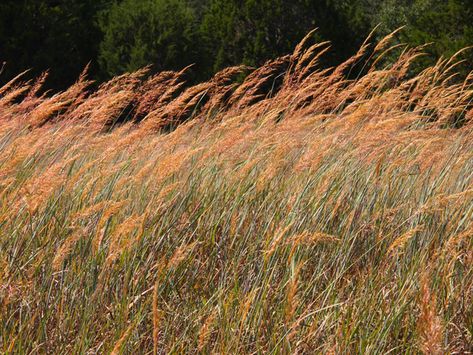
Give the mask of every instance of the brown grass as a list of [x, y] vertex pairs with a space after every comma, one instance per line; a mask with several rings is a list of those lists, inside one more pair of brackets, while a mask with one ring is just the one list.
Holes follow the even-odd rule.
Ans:
[[[375, 44], [370, 37], [355, 55], [334, 68], [323, 68], [319, 62], [330, 47], [328, 43], [313, 43], [310, 33], [292, 54], [274, 59], [255, 69], [239, 66], [226, 69], [207, 82], [190, 87], [185, 80], [187, 70], [150, 74], [149, 68], [117, 77], [93, 90], [85, 74], [65, 92], [40, 94], [47, 74], [28, 82], [20, 75], [0, 89], [0, 353], [187, 353], [191, 352], [214, 353], [471, 353], [473, 308], [472, 198], [473, 138], [472, 74], [461, 80], [454, 74], [461, 52], [415, 74], [411, 68], [424, 49], [391, 45], [391, 36]], [[388, 52], [399, 52], [397, 60], [387, 64], [384, 59]], [[242, 83], [236, 78], [250, 71]]]

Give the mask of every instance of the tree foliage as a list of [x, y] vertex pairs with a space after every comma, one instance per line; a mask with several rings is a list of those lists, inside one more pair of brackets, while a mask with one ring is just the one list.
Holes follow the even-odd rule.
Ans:
[[102, 68], [108, 75], [115, 75], [136, 70], [152, 63], [157, 70], [173, 69], [182, 67], [190, 63], [196, 56], [195, 46], [197, 42], [195, 26], [195, 19], [193, 9], [186, 3], [180, 0], [127, 0], [113, 4], [109, 10], [101, 15], [99, 23], [103, 34], [103, 40], [100, 46], [99, 60]]
[[[288, 53], [310, 29], [319, 28], [315, 39], [332, 41], [333, 55], [323, 64], [330, 66], [351, 55], [375, 26], [379, 25], [376, 35], [380, 37], [402, 26], [406, 26], [397, 36], [398, 42], [416, 45], [433, 42], [426, 50], [425, 64], [429, 64], [441, 56], [448, 56], [465, 47], [473, 44], [473, 3], [467, 0], [168, 0], [3, 0], [0, 4], [0, 62], [7, 61], [0, 80], [5, 81], [24, 69], [33, 68], [34, 75], [51, 68], [50, 87], [65, 87], [75, 80], [87, 63], [92, 62], [91, 77], [101, 80], [151, 64], [155, 70], [179, 69], [194, 63], [195, 80], [205, 79], [225, 66], [243, 63], [256, 66], [268, 59]], [[471, 64], [473, 55], [466, 52], [466, 57]]]
[[71, 0], [51, 1], [39, 0], [29, 1], [5, 0], [0, 3], [0, 60], [6, 61], [4, 77], [11, 77], [26, 69], [32, 69], [33, 75], [51, 68], [50, 77], [48, 81], [51, 87], [63, 87], [71, 84], [88, 63], [92, 62], [92, 74], [98, 74], [98, 68], [95, 64], [100, 36], [100, 31], [95, 24], [95, 13], [107, 7], [107, 0]]
[[214, 70], [220, 69], [225, 66], [240, 62], [252, 65], [257, 65], [267, 59], [290, 52], [294, 46], [298, 42], [313, 28], [319, 28], [318, 35], [318, 40], [330, 39], [336, 48], [339, 55], [346, 54], [355, 48], [362, 37], [349, 30], [348, 19], [342, 11], [338, 11], [337, 6], [329, 1], [296, 0], [292, 1], [280, 0], [247, 0], [243, 1], [235, 0], [222, 1], [218, 0], [211, 0], [202, 21], [201, 30], [203, 37], [215, 59], [212, 65]]

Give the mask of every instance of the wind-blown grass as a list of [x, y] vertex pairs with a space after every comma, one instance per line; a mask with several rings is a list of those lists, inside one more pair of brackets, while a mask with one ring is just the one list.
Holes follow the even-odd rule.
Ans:
[[[472, 352], [473, 316], [473, 137], [471, 76], [462, 82], [452, 80], [456, 59], [444, 59], [412, 78], [408, 69], [422, 49], [404, 49], [397, 62], [378, 69], [382, 56], [388, 49], [388, 39], [375, 46], [367, 42], [353, 58], [331, 70], [318, 69], [318, 60], [329, 44], [310, 45], [308, 36], [290, 56], [279, 58], [253, 71], [241, 85], [231, 80], [248, 67], [228, 68], [209, 82], [185, 89], [185, 71], [148, 75], [146, 70], [118, 77], [91, 93], [85, 75], [67, 91], [52, 96], [39, 94], [44, 77], [35, 82], [22, 82], [21, 76], [0, 90], [0, 351], [7, 353], [137, 353], [191, 352], [216, 353], [446, 353]], [[355, 79], [346, 75], [361, 61], [366, 62], [365, 74]]]

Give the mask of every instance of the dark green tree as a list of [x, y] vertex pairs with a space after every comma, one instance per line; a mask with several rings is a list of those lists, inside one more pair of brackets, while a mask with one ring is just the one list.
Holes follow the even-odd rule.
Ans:
[[[418, 68], [431, 64], [440, 56], [448, 56], [465, 47], [473, 45], [473, 2], [469, 0], [1, 0], [0, 5], [0, 67], [6, 62], [0, 80], [0, 84], [26, 69], [32, 68], [31, 77], [49, 69], [51, 74], [47, 83], [50, 88], [65, 88], [73, 82], [87, 64], [91, 62], [91, 77], [100, 80], [152, 64], [156, 70], [179, 69], [194, 63], [194, 80], [203, 80], [224, 67], [242, 63], [258, 66], [268, 59], [289, 53], [307, 32], [318, 26], [315, 40], [331, 40], [333, 47], [332, 53], [325, 61], [325, 66], [333, 65], [354, 53], [374, 26], [381, 24], [377, 32], [379, 38], [401, 26], [407, 26], [396, 37], [397, 42], [418, 45], [433, 42], [426, 50], [428, 55], [420, 61]], [[463, 73], [472, 69], [473, 50], [464, 54], [467, 60], [463, 67]], [[395, 60], [396, 53], [385, 60]]]
[[115, 4], [101, 16], [99, 23], [104, 35], [104, 39], [100, 45], [99, 61], [104, 72], [110, 76], [136, 70], [145, 66], [152, 64], [156, 70], [178, 69], [198, 61], [198, 57], [195, 24], [195, 15], [192, 7], [184, 1], [180, 0], [125, 0]]
[[289, 53], [300, 40], [313, 28], [318, 27], [317, 35], [319, 40], [325, 39], [333, 42], [335, 56], [331, 60], [336, 61], [349, 55], [363, 40], [363, 29], [361, 25], [356, 28], [350, 28], [351, 19], [349, 15], [354, 8], [350, 2], [341, 1], [319, 0], [211, 0], [207, 11], [204, 15], [201, 26], [201, 33], [203, 42], [207, 48], [207, 53], [211, 53], [214, 59], [211, 69], [216, 70], [229, 65], [244, 62], [250, 65], [257, 65], [270, 58]]
[[[424, 51], [428, 54], [419, 61], [419, 68], [433, 64], [440, 56], [449, 57], [461, 49], [473, 45], [473, 2], [469, 0], [385, 0], [381, 3], [375, 0], [364, 0], [365, 12], [372, 26], [380, 24], [379, 36], [382, 36], [402, 26], [406, 26], [397, 36], [397, 41], [415, 46], [431, 43]], [[462, 68], [465, 72], [473, 69], [472, 65], [473, 59], [473, 51], [468, 51], [464, 55], [468, 62]], [[369, 8], [376, 10], [368, 13]]]
[[97, 13], [107, 6], [109, 0], [59, 0], [55, 1], [37, 0], [5, 0], [0, 3], [0, 60], [6, 62], [5, 70], [0, 80], [4, 81], [24, 70], [32, 68], [31, 76], [36, 75], [42, 71], [50, 69], [50, 77], [47, 83], [50, 87], [63, 88], [74, 82], [80, 73], [88, 63], [92, 63], [92, 74], [97, 73], [98, 68], [95, 61], [101, 36], [99, 28], [95, 25]]

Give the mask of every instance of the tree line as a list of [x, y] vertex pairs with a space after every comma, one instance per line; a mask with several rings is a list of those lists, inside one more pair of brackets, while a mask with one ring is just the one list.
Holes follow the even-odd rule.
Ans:
[[[318, 28], [316, 40], [332, 42], [332, 51], [323, 64], [333, 65], [354, 53], [374, 27], [378, 26], [376, 34], [379, 38], [402, 26], [407, 26], [396, 35], [395, 41], [415, 45], [431, 43], [425, 50], [429, 54], [422, 59], [427, 65], [441, 56], [448, 56], [463, 48], [473, 44], [473, 2], [469, 0], [3, 0], [0, 4], [0, 61], [4, 62], [0, 81], [4, 82], [26, 69], [31, 69], [30, 75], [36, 75], [50, 68], [49, 88], [60, 89], [72, 84], [89, 63], [89, 75], [99, 82], [114, 76], [150, 65], [155, 71], [180, 69], [194, 63], [191, 80], [198, 81], [207, 79], [215, 72], [230, 65], [243, 64], [258, 66], [266, 60], [291, 52], [295, 45], [313, 28]], [[471, 66], [473, 53], [465, 52], [466, 64]]]

